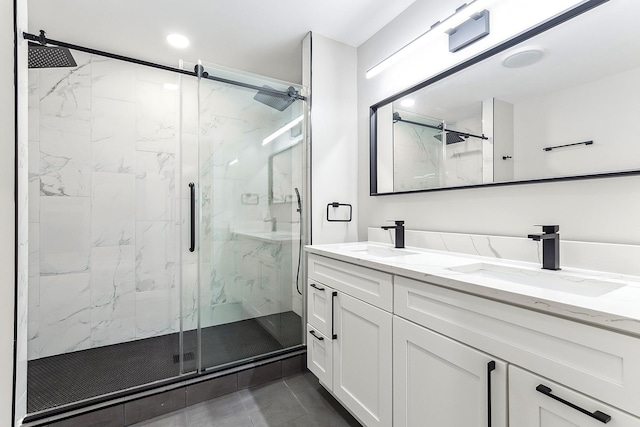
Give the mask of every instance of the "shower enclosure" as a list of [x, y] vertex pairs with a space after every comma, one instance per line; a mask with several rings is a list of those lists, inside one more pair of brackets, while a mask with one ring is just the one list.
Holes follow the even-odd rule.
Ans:
[[302, 348], [303, 289], [299, 264], [304, 221], [299, 194], [304, 197], [306, 145], [304, 88], [201, 63], [181, 65], [184, 70], [196, 70], [196, 75], [185, 75], [72, 50], [76, 65], [68, 68], [42, 68], [29, 70], [29, 270], [28, 413], [33, 415], [122, 395], [150, 385], [160, 385], [240, 365]]

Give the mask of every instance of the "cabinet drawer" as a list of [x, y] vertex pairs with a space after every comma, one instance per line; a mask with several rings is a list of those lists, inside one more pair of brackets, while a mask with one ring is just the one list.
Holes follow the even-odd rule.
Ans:
[[308, 305], [307, 314], [308, 312], [308, 322], [312, 327], [316, 329], [325, 336], [331, 337], [332, 317], [332, 297], [333, 289], [316, 281], [310, 279], [307, 293]]
[[[605, 423], [609, 427], [640, 427], [640, 419], [627, 414], [621, 411], [543, 378], [510, 365], [509, 370], [509, 398], [510, 404], [509, 417], [511, 426], [526, 427], [546, 427], [565, 426], [588, 427], [602, 426], [605, 422], [598, 420], [574, 407], [568, 406], [571, 404], [590, 413], [599, 411], [601, 416], [610, 416], [610, 421]], [[565, 404], [536, 390], [541, 385], [548, 388], [546, 391], [567, 402]]]
[[375, 270], [331, 259], [313, 254], [308, 255], [308, 274], [309, 278], [340, 291], [350, 295], [384, 310], [391, 312], [393, 305], [392, 300], [393, 296], [392, 275]]
[[506, 304], [501, 303], [401, 277], [395, 277], [395, 314], [459, 341], [535, 372], [636, 415], [640, 415], [640, 380], [640, 340], [632, 337]]
[[331, 390], [333, 386], [333, 343], [331, 339], [321, 333], [307, 323], [307, 364], [308, 368], [324, 385], [327, 389]]

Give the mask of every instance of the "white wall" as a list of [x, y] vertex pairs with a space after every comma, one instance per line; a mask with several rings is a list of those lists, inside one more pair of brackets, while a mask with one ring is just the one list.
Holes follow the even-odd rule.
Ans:
[[[357, 146], [356, 105], [357, 89], [356, 70], [357, 54], [354, 48], [313, 33], [311, 37], [311, 81], [312, 103], [311, 107], [312, 197], [311, 219], [313, 244], [333, 243], [357, 240]], [[326, 221], [327, 203], [336, 202], [354, 204], [352, 223]], [[340, 219], [344, 217], [345, 208], [339, 208], [336, 214]], [[303, 76], [303, 84], [307, 84], [308, 76]]]
[[419, 0], [390, 24], [358, 48], [358, 91], [359, 237], [365, 240], [367, 226], [378, 226], [390, 219], [405, 219], [407, 228], [451, 232], [492, 234], [506, 236], [522, 236], [536, 229], [533, 224], [560, 224], [563, 239], [636, 244], [640, 243], [640, 177], [629, 177], [446, 191], [417, 194], [369, 197], [369, 106], [439, 72], [572, 6], [576, 0], [541, 2], [533, 0], [512, 1], [498, 0], [491, 5], [491, 34], [475, 44], [454, 54], [448, 53], [446, 36], [440, 37], [427, 46], [423, 46], [414, 57], [410, 57], [368, 81], [365, 77], [366, 71], [428, 28], [434, 22], [451, 14], [460, 2], [451, 0], [436, 2]]
[[[515, 151], [514, 156], [515, 179], [526, 179], [564, 175], [576, 175], [597, 172], [636, 169], [640, 158], [640, 145], [634, 131], [637, 120], [637, 112], [640, 105], [640, 67], [606, 78], [514, 104]], [[543, 151], [543, 147], [574, 143], [593, 140], [594, 144], [590, 146], [578, 146], [550, 151]]]

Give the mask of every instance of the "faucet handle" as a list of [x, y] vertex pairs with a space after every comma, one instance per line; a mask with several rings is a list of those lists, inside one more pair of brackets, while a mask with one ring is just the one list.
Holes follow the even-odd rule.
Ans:
[[396, 220], [394, 221], [397, 226], [401, 226], [405, 224], [403, 223], [406, 221], [402, 220]]
[[543, 225], [537, 224], [539, 225], [534, 225], [537, 226], [542, 227], [543, 234], [544, 233], [555, 233], [559, 232], [559, 225]]

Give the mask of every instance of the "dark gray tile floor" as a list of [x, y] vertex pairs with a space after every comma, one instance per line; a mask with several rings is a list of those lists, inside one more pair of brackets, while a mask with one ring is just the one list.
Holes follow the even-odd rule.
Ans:
[[[30, 361], [28, 365], [28, 413], [37, 412], [166, 379], [179, 376], [179, 333], [166, 335], [57, 355]], [[203, 367], [214, 367], [247, 359], [300, 345], [303, 335], [301, 317], [290, 311], [282, 313], [215, 326], [202, 329]], [[185, 372], [196, 370], [196, 331], [185, 331], [184, 336], [184, 353], [190, 356], [185, 363]], [[265, 322], [277, 325], [279, 333], [275, 337], [261, 326]]]
[[309, 371], [260, 386], [246, 389], [208, 401], [135, 425], [135, 427], [294, 427], [324, 427], [361, 426], [323, 387]]

